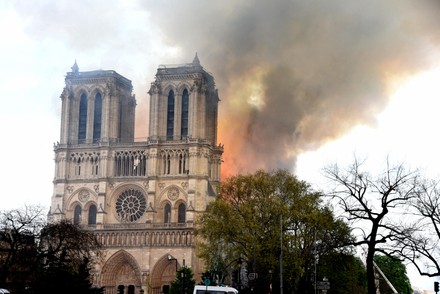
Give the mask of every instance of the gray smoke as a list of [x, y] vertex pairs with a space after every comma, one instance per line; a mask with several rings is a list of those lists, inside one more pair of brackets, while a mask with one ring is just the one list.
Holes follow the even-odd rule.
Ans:
[[[432, 52], [438, 50], [440, 10], [438, 1], [375, 0], [371, 1], [318, 0], [268, 1], [171, 1], [160, 7], [153, 8], [153, 17], [165, 33], [169, 42], [181, 46], [188, 56], [196, 50], [203, 65], [214, 73], [220, 91], [221, 103], [220, 139], [225, 145], [225, 168], [231, 173], [252, 171], [259, 168], [271, 169], [281, 167], [294, 169], [297, 155], [305, 151], [316, 149], [324, 143], [340, 136], [357, 124], [375, 124], [375, 117], [388, 102], [387, 84], [394, 78], [412, 74], [430, 66]], [[259, 103], [255, 104], [249, 98], [255, 94], [255, 88], [258, 88]]]
[[[221, 98], [219, 120], [219, 141], [225, 145], [223, 175], [229, 175], [239, 172], [251, 172], [259, 168], [269, 169], [280, 168], [294, 169], [297, 155], [305, 151], [312, 150], [340, 136], [358, 124], [375, 124], [375, 116], [388, 104], [388, 84], [398, 77], [404, 77], [429, 68], [439, 45], [440, 2], [435, 0], [377, 0], [363, 1], [331, 0], [284, 0], [267, 1], [259, 0], [185, 1], [131, 1], [128, 10], [126, 1], [39, 1], [34, 3], [14, 1], [17, 11], [29, 15], [28, 29], [33, 36], [44, 40], [50, 38], [61, 40], [85, 56], [99, 54], [104, 69], [114, 69], [133, 80], [138, 98], [138, 128], [146, 129], [145, 100], [141, 99], [146, 93], [159, 63], [190, 63], [197, 51], [203, 67], [214, 75]], [[179, 48], [178, 53], [169, 48]], [[73, 60], [67, 60], [69, 67]]]

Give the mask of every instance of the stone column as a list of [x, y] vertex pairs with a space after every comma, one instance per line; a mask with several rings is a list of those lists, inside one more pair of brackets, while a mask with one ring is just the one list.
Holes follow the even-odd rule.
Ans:
[[159, 102], [160, 92], [158, 86], [156, 82], [152, 83], [151, 82], [151, 87], [148, 93], [150, 96], [150, 109], [149, 114], [150, 112], [149, 125], [149, 134], [150, 138], [155, 138], [159, 136], [158, 130], [159, 118]]
[[118, 137], [119, 139], [119, 122], [120, 116], [119, 118], [120, 108], [120, 96], [118, 95], [112, 95], [110, 98], [110, 122], [109, 120], [110, 127], [109, 138], [114, 142]]
[[189, 137], [198, 138], [198, 129], [197, 131], [198, 126], [197, 122], [198, 116], [198, 104], [199, 94], [201, 86], [201, 80], [195, 79], [189, 97], [189, 116], [188, 135]]
[[101, 136], [101, 141], [106, 142], [108, 142], [109, 134], [109, 113], [110, 101], [109, 90], [107, 89], [103, 95], [102, 100], [102, 117]]
[[62, 101], [62, 107], [61, 126], [60, 143], [63, 144], [67, 144], [68, 142], [69, 134], [70, 108], [71, 100], [70, 96], [72, 95], [71, 91], [68, 90], [67, 86], [66, 86], [63, 91], [63, 92], [60, 97]]
[[207, 138], [206, 121], [207, 109], [206, 105], [206, 101], [205, 86], [203, 86], [201, 91], [201, 95], [199, 95], [199, 104], [198, 113], [199, 111], [198, 118], [198, 125], [197, 129], [198, 129], [199, 138], [205, 139]]
[[157, 168], [157, 162], [158, 158], [157, 153], [157, 149], [155, 148], [151, 148], [147, 158], [147, 165], [148, 169], [147, 172], [149, 176], [156, 176], [159, 174]]
[[94, 101], [95, 101], [94, 97], [91, 97], [89, 93], [87, 101], [87, 117], [86, 136], [86, 143], [92, 143], [93, 141], [93, 135], [94, 117], [94, 106], [95, 108]]
[[79, 113], [79, 101], [80, 97], [75, 97], [74, 94], [70, 97], [70, 103], [69, 117], [70, 115], [69, 122], [70, 126], [69, 129], [68, 140], [72, 143], [77, 144], [78, 143]]

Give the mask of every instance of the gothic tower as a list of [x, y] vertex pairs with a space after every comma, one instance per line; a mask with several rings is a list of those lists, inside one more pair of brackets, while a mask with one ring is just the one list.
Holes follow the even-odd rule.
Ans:
[[223, 148], [217, 144], [217, 117], [219, 100], [213, 77], [202, 68], [197, 55], [190, 64], [159, 66], [150, 90], [149, 136], [147, 141], [138, 141], [134, 137], [136, 99], [132, 93], [132, 82], [112, 70], [80, 72], [76, 63], [65, 77], [65, 87], [61, 96], [62, 106], [60, 142], [55, 145], [55, 167], [54, 190], [49, 217], [50, 222], [67, 219], [96, 234], [106, 251], [105, 261], [96, 267], [94, 273], [95, 286], [105, 287], [107, 293], [142, 293], [167, 293], [177, 268], [183, 265], [190, 266], [197, 277], [203, 270], [203, 265], [197, 257], [194, 236], [194, 222], [198, 214], [204, 212], [208, 203], [216, 198], [220, 177], [220, 167]]

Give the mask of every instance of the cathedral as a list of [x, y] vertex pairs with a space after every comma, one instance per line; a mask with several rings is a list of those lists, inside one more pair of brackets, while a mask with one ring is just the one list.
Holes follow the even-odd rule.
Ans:
[[168, 293], [171, 283], [175, 278], [177, 269], [183, 266], [189, 266], [197, 278], [204, 271], [203, 262], [198, 258], [194, 229], [196, 217], [205, 211], [208, 203], [216, 198], [219, 185], [223, 147], [217, 143], [218, 105], [219, 99], [213, 76], [203, 69], [197, 55], [191, 63], [176, 65], [160, 65], [149, 90], [149, 131], [147, 139], [139, 140], [135, 138], [135, 119], [136, 101], [130, 80], [112, 70], [80, 71], [76, 62], [65, 78], [65, 86], [61, 96], [61, 116], [60, 139], [54, 147], [55, 165], [54, 187], [48, 221], [69, 220], [88, 231], [93, 232], [104, 247], [105, 255], [103, 262], [95, 267], [92, 273], [94, 286], [105, 287], [105, 294], [122, 293], [126, 294], [145, 293]]

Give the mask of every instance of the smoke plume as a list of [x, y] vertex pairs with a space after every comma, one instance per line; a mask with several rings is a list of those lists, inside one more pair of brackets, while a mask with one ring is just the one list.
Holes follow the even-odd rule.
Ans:
[[[303, 152], [313, 150], [342, 135], [356, 125], [363, 124], [375, 125], [375, 117], [388, 103], [390, 84], [395, 80], [429, 68], [438, 52], [440, 19], [439, 0], [381, 0], [359, 1], [335, 0], [225, 0], [221, 1], [173, 0], [128, 2], [124, 1], [44, 2], [30, 5], [26, 2], [15, 1], [17, 10], [29, 15], [29, 32], [44, 41], [48, 38], [62, 40], [83, 56], [77, 57], [80, 66], [88, 63], [87, 56], [100, 56], [103, 69], [114, 69], [133, 80], [138, 100], [138, 129], [146, 131], [146, 94], [149, 82], [153, 81], [155, 70], [159, 64], [191, 62], [196, 51], [204, 68], [214, 75], [221, 99], [219, 118], [219, 142], [225, 145], [223, 176], [263, 169], [286, 168], [294, 170], [297, 156]], [[72, 58], [67, 61], [69, 66], [74, 62]]]
[[223, 172], [228, 175], [240, 172], [250, 172], [260, 168], [268, 169], [281, 168], [294, 169], [297, 155], [304, 151], [313, 150], [325, 143], [340, 136], [354, 126], [360, 124], [375, 124], [375, 116], [387, 105], [389, 85], [393, 79], [405, 76], [430, 66], [432, 52], [438, 51], [440, 10], [438, 1], [356, 1], [334, 0], [250, 1], [172, 1], [161, 7], [152, 16], [165, 33], [170, 44], [179, 44], [189, 57], [197, 51], [203, 66], [215, 76], [221, 99], [220, 110], [219, 140], [225, 145]]

